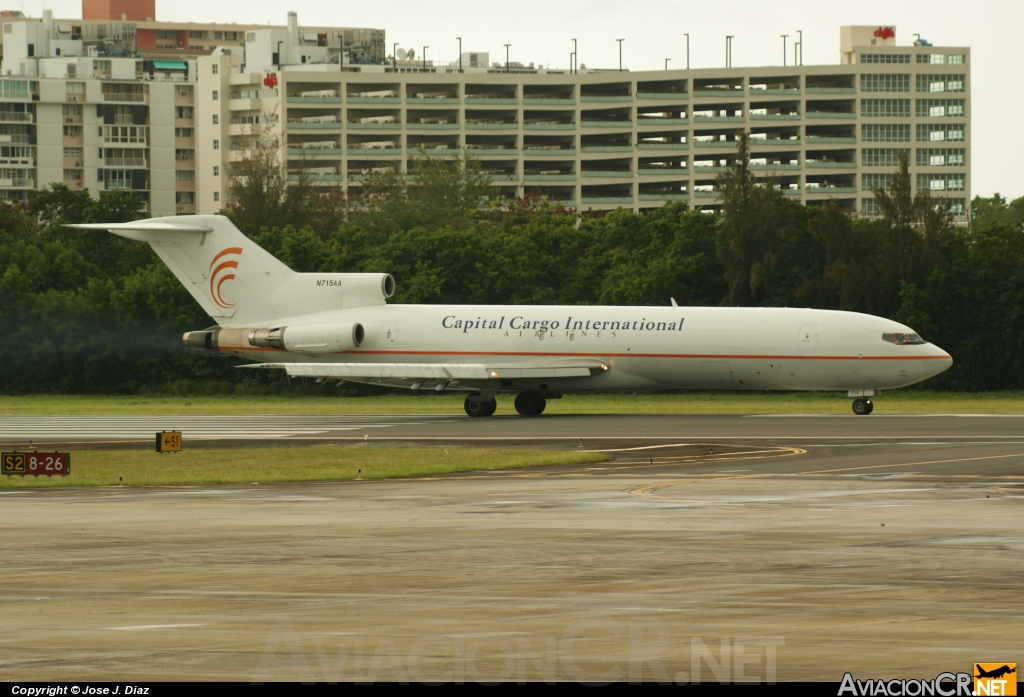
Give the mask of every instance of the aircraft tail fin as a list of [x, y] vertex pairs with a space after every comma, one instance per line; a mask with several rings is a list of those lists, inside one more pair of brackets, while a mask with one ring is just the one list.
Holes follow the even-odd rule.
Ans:
[[298, 274], [249, 239], [224, 216], [206, 216], [181, 216], [145, 219], [128, 223], [69, 225], [79, 229], [102, 229], [123, 237], [149, 243], [156, 253], [211, 317], [222, 324], [258, 324], [286, 315], [289, 308], [275, 306], [274, 299], [287, 294], [279, 292]]

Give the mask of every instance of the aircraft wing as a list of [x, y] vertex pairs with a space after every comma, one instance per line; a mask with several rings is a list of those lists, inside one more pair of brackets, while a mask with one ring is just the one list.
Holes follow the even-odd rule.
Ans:
[[480, 381], [518, 379], [585, 378], [608, 370], [607, 364], [597, 359], [582, 359], [561, 361], [510, 363], [300, 363], [262, 363], [240, 366], [246, 368], [285, 369], [289, 376], [346, 379], [436, 380]]

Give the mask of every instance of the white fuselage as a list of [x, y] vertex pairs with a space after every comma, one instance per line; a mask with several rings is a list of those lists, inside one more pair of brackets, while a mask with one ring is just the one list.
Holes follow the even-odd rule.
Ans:
[[789, 308], [405, 305], [395, 304], [362, 307], [290, 317], [261, 325], [266, 327], [359, 322], [366, 330], [365, 340], [357, 349], [317, 356], [279, 350], [254, 348], [227, 324], [221, 338], [220, 351], [264, 362], [476, 363], [482, 360], [510, 365], [535, 360], [594, 358], [604, 361], [610, 369], [589, 378], [569, 380], [541, 379], [532, 389], [578, 391], [693, 389], [807, 390], [885, 390], [914, 384], [944, 371], [953, 364], [948, 353], [929, 343], [899, 345], [882, 340], [883, 333], [913, 331], [894, 321], [859, 313]]

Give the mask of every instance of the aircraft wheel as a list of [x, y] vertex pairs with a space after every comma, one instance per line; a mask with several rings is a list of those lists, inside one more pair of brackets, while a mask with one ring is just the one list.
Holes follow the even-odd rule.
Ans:
[[866, 414], [871, 414], [873, 411], [874, 406], [872, 401], [868, 399], [868, 408]]
[[546, 407], [546, 398], [540, 392], [521, 392], [516, 397], [514, 405], [517, 412], [522, 415], [538, 415], [542, 414]]
[[873, 410], [873, 404], [870, 399], [862, 398], [858, 398], [854, 400], [852, 407], [853, 411], [856, 415], [869, 415]]
[[471, 417], [480, 417], [493, 415], [496, 409], [496, 402], [493, 398], [489, 401], [481, 401], [473, 398], [480, 395], [472, 395], [467, 397], [464, 403], [464, 408], [467, 414]]

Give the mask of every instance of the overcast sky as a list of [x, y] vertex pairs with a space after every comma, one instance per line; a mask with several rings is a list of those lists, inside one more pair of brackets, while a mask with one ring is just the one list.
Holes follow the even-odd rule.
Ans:
[[[492, 61], [504, 61], [504, 44], [511, 43], [511, 60], [566, 68], [574, 37], [578, 40], [580, 62], [590, 67], [618, 67], [617, 38], [623, 38], [624, 67], [635, 70], [662, 69], [667, 57], [671, 67], [685, 67], [685, 32], [691, 35], [691, 67], [724, 67], [725, 35], [733, 34], [733, 66], [781, 65], [783, 33], [794, 39], [798, 30], [804, 31], [804, 64], [836, 64], [839, 59], [839, 26], [845, 24], [896, 25], [898, 45], [910, 45], [916, 32], [937, 46], [968, 46], [972, 49], [973, 113], [973, 194], [985, 196], [998, 192], [1009, 198], [1024, 196], [1024, 53], [1020, 34], [1024, 25], [1024, 0], [902, 0], [782, 0], [705, 0], [701, 3], [665, 0], [518, 0], [498, 3], [481, 0], [324, 2], [311, 0], [229, 0], [215, 3], [199, 0], [157, 0], [157, 20], [285, 24], [287, 10], [297, 11], [300, 24], [369, 27], [386, 29], [389, 44], [396, 42], [404, 48], [429, 46], [428, 59], [447, 61], [457, 59], [457, 36], [463, 37], [463, 51], [490, 52]], [[82, 5], [76, 0], [30, 0], [5, 6], [38, 17], [44, 7], [52, 8], [57, 18], [80, 18]]]

